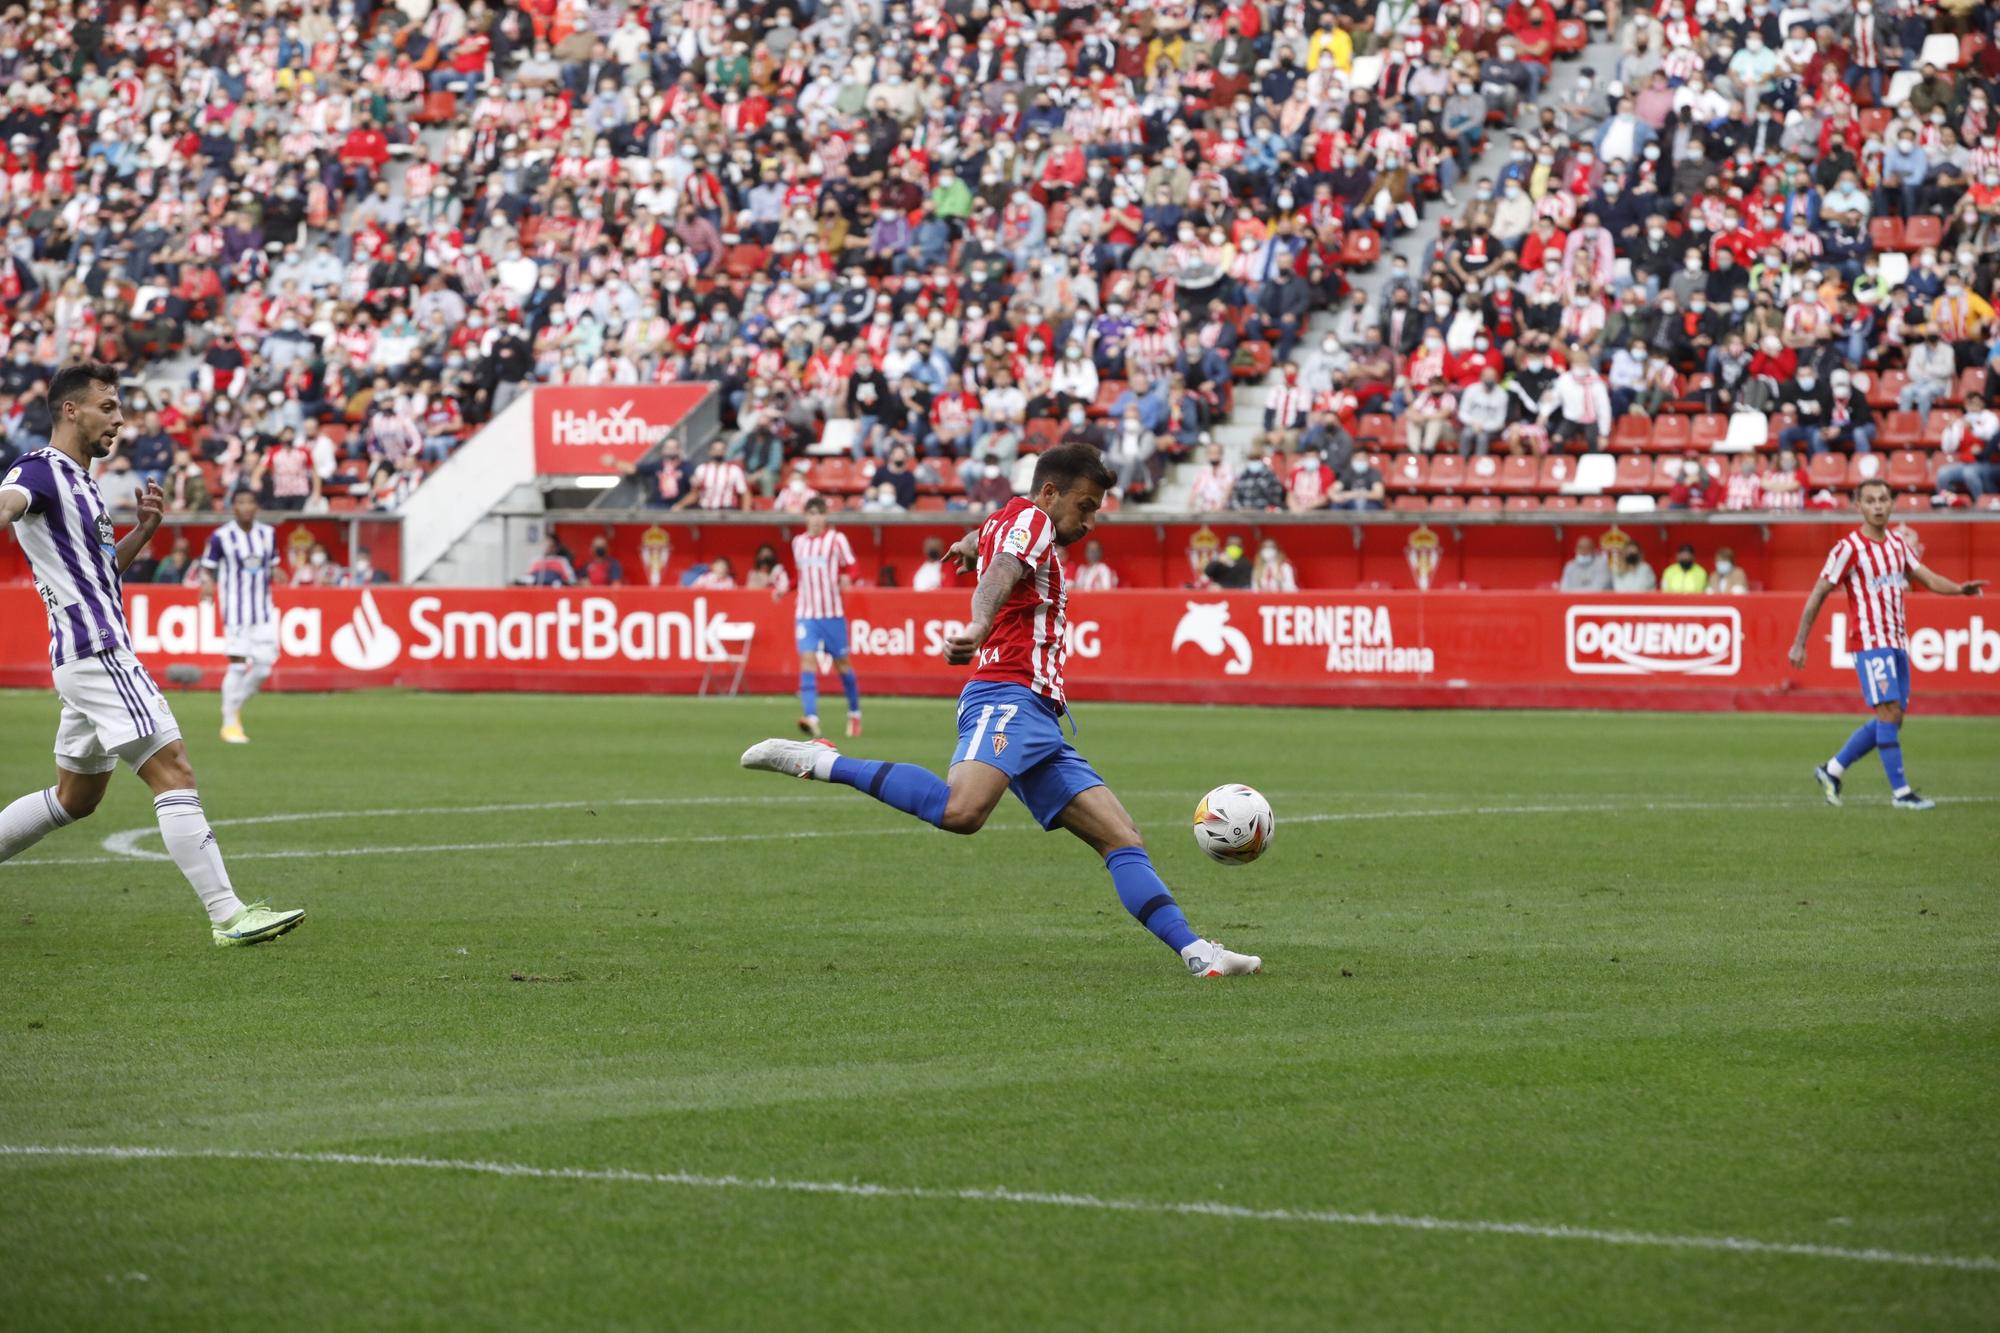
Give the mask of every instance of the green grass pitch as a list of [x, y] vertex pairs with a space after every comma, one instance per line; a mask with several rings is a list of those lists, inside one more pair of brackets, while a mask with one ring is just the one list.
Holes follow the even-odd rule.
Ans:
[[[213, 949], [193, 895], [159, 851], [144, 789], [121, 774], [99, 815], [0, 867], [0, 1315], [8, 1327], [1428, 1328], [1967, 1328], [2000, 1326], [2000, 722], [1914, 717], [1905, 732], [1912, 780], [1945, 803], [1927, 816], [1892, 812], [1874, 759], [1854, 771], [1847, 809], [1823, 807], [1808, 774], [1851, 728], [1851, 718], [1226, 710], [1082, 705], [1080, 745], [1132, 807], [1196, 929], [1266, 958], [1265, 976], [1200, 984], [1121, 911], [1103, 869], [1069, 836], [1036, 832], [1011, 800], [975, 840], [931, 832], [851, 791], [739, 771], [741, 747], [791, 725], [789, 702], [383, 694], [258, 699], [248, 748], [216, 743], [213, 695], [177, 695], [204, 797], [241, 891], [312, 912], [296, 935], [256, 950]], [[1278, 811], [1275, 849], [1246, 869], [1208, 864], [1185, 827], [1198, 794], [1224, 780], [1259, 785]], [[51, 694], [0, 694], [0, 800], [50, 781]], [[871, 700], [864, 754], [940, 765], [950, 751], [951, 702]], [[160, 1158], [21, 1155], [28, 1146], [170, 1149]], [[535, 1167], [512, 1175], [409, 1160]]]

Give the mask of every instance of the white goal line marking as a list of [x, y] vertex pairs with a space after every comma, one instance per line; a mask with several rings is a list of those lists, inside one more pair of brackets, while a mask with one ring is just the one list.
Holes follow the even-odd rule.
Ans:
[[460, 1173], [517, 1178], [895, 1200], [997, 1204], [1165, 1216], [1194, 1216], [1246, 1222], [1301, 1224], [1443, 1233], [1508, 1236], [1633, 1247], [1781, 1256], [1979, 1272], [2000, 1272], [2000, 1258], [1919, 1253], [1729, 1236], [1689, 1235], [1518, 1222], [1314, 1209], [1257, 1209], [1217, 1202], [1165, 1202], [995, 1188], [956, 1189], [607, 1169], [545, 1168], [515, 1163], [342, 1153], [106, 1146], [0, 1145], [0, 1157], [144, 1160], [217, 1160], [317, 1166], [352, 1166]]
[[[808, 830], [769, 833], [561, 838], [229, 852], [229, 861], [277, 860], [618, 846], [657, 846], [748, 843], [801, 839], [912, 836], [935, 831], [925, 826], [899, 828]], [[1819, 804], [1804, 798], [1713, 801], [1640, 801], [1506, 805], [1407, 810], [1349, 811], [1286, 816], [1284, 823], [1309, 824], [1424, 818], [1808, 808]], [[546, 811], [583, 808], [810, 804], [821, 800], [816, 796], [747, 798], [733, 797], [649, 798], [289, 813], [212, 821], [216, 828], [351, 818]], [[159, 836], [156, 825], [118, 831], [101, 840], [106, 856], [17, 860], [3, 864], [23, 866], [78, 866], [171, 860], [166, 854], [139, 847], [141, 840]], [[1038, 825], [999, 823], [987, 825], [989, 832], [1040, 832]], [[1992, 803], [2000, 796], [1939, 797], [1940, 803]]]

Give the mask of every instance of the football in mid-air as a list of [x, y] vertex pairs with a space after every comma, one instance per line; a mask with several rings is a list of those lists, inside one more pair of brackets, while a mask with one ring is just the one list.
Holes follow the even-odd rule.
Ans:
[[1240, 784], [1226, 784], [1215, 788], [1201, 799], [1194, 812], [1193, 831], [1198, 845], [1211, 859], [1226, 864], [1246, 864], [1258, 858], [1271, 845], [1275, 830], [1275, 817], [1267, 800], [1253, 788]]

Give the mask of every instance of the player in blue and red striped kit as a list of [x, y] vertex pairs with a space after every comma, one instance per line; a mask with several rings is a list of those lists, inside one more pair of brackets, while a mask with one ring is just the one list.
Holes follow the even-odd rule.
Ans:
[[1087, 536], [1113, 479], [1096, 448], [1081, 444], [1052, 448], [1037, 459], [1030, 498], [1016, 497], [952, 549], [957, 564], [978, 573], [970, 625], [945, 645], [948, 662], [975, 666], [957, 706], [958, 737], [947, 779], [914, 765], [845, 758], [827, 743], [767, 739], [743, 753], [742, 766], [848, 785], [947, 832], [977, 833], [1010, 788], [1045, 829], [1067, 828], [1102, 857], [1123, 906], [1201, 978], [1261, 971], [1261, 958], [1233, 953], [1196, 933], [1153, 866], [1135, 824], [1123, 805], [1063, 735], [1066, 587], [1058, 550]]

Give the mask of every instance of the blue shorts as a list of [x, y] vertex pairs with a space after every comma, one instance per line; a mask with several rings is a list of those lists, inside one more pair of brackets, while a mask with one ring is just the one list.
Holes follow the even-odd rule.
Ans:
[[1892, 648], [1868, 649], [1856, 655], [1855, 664], [1865, 702], [1871, 707], [1892, 702], [1907, 707], [1911, 691], [1911, 669], [1907, 650]]
[[843, 617], [799, 619], [795, 622], [798, 650], [802, 655], [823, 651], [838, 660], [849, 656], [849, 640], [848, 621]]
[[1010, 779], [1010, 788], [1044, 829], [1053, 829], [1063, 810], [1082, 792], [1106, 784], [1087, 761], [1067, 743], [1056, 706], [1026, 687], [1011, 683], [976, 681], [968, 684], [960, 695], [958, 715], [959, 738], [951, 763], [976, 760], [1002, 770]]

